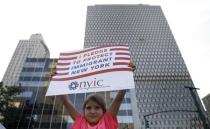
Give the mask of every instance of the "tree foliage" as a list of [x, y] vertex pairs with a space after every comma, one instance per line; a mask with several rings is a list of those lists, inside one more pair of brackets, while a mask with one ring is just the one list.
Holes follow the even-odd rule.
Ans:
[[0, 81], [0, 106], [1, 104], [0, 109], [0, 122], [4, 124], [3, 125], [8, 129], [11, 128], [10, 124], [15, 125], [13, 124], [17, 123], [18, 118], [20, 110], [20, 108], [16, 106], [15, 105], [14, 103], [16, 99], [15, 100], [15, 96], [19, 94], [22, 90], [20, 86], [4, 86], [2, 81], [1, 83]]

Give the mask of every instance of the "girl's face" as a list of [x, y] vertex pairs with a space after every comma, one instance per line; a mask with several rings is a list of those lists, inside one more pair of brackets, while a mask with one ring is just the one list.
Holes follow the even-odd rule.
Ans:
[[91, 125], [96, 125], [102, 117], [103, 115], [103, 110], [100, 105], [95, 102], [91, 100], [86, 104], [84, 111], [84, 115], [86, 119], [90, 124]]

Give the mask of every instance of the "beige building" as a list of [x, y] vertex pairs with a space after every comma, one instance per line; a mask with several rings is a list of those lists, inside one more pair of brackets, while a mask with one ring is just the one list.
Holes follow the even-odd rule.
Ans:
[[9, 64], [7, 69], [4, 75], [2, 80], [4, 84], [5, 85], [9, 86], [18, 85], [17, 83], [22, 69], [24, 63], [27, 57], [30, 58], [49, 58], [49, 51], [46, 45], [45, 44], [41, 34], [32, 34], [29, 40], [20, 40], [12, 57]]

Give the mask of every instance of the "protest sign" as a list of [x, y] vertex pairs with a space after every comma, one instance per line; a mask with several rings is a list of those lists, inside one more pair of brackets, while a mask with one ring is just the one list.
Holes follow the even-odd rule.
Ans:
[[79, 51], [73, 52], [65, 52], [61, 53], [56, 66], [56, 75], [52, 79], [49, 86], [46, 96], [66, 94], [84, 93], [91, 92], [105, 91], [125, 89], [129, 89], [134, 88], [134, 82], [132, 68], [128, 67], [130, 60], [130, 54], [128, 46], [103, 46], [92, 48], [84, 49]]

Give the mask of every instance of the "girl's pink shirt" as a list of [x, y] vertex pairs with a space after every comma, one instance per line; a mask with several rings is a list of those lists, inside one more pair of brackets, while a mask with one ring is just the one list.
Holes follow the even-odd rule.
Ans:
[[117, 117], [113, 118], [109, 112], [106, 112], [103, 116], [98, 123], [98, 124], [93, 127], [90, 127], [89, 123], [87, 121], [84, 116], [83, 116], [79, 113], [78, 113], [74, 122], [71, 129], [116, 129], [118, 128], [118, 124]]

